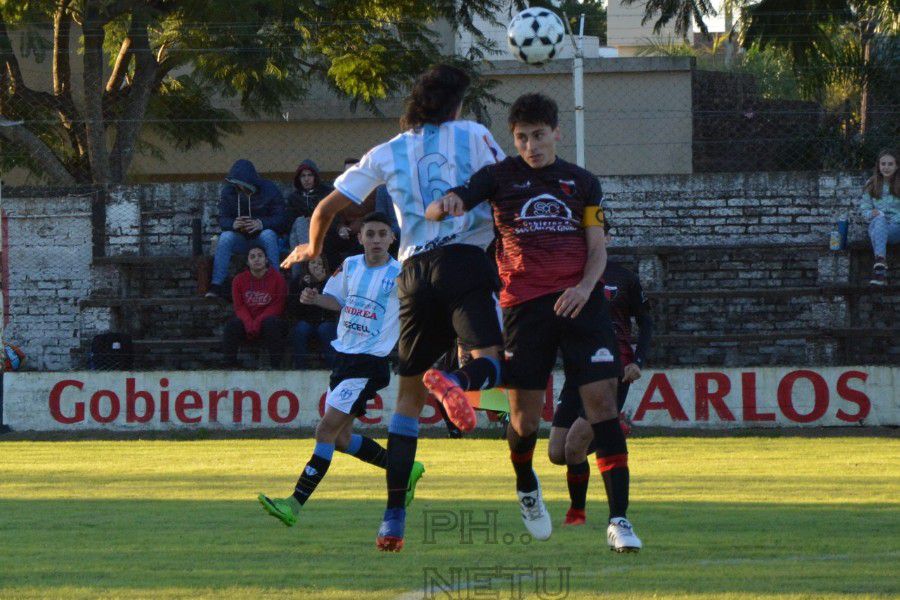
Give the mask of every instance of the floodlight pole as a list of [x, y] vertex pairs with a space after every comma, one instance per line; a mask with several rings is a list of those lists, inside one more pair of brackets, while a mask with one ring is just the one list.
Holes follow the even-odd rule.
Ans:
[[585, 168], [585, 144], [584, 113], [583, 54], [584, 31], [585, 13], [580, 14], [579, 32], [577, 38], [572, 31], [568, 22], [568, 18], [564, 12], [565, 23], [570, 35], [574, 49], [573, 71], [575, 123], [576, 163], [579, 167]]

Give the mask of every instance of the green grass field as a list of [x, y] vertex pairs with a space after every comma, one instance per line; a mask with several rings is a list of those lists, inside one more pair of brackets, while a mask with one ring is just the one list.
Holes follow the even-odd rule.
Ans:
[[[505, 446], [500, 440], [422, 440], [419, 455], [428, 468], [410, 512], [404, 552], [385, 555], [374, 550], [374, 539], [383, 507], [383, 472], [341, 454], [293, 529], [264, 514], [255, 498], [257, 491], [286, 496], [313, 446], [310, 440], [0, 442], [0, 598], [421, 598], [428, 574], [436, 598], [511, 598], [510, 573], [518, 573], [524, 597], [559, 597], [561, 576], [571, 598], [897, 598], [900, 588], [900, 440], [881, 437], [638, 437], [630, 440], [632, 477], [631, 518], [646, 547], [641, 554], [619, 555], [606, 550], [605, 505], [600, 476], [592, 472], [587, 526], [573, 529], [556, 528], [550, 541], [524, 543]], [[461, 518], [468, 515], [477, 522], [496, 514], [496, 544], [476, 531], [471, 543], [461, 543], [459, 531], [432, 531], [434, 543], [428, 543], [425, 520]], [[556, 527], [568, 507], [563, 468], [552, 466], [542, 454], [536, 464]], [[476, 580], [448, 595], [439, 587], [466, 580], [466, 572]]]

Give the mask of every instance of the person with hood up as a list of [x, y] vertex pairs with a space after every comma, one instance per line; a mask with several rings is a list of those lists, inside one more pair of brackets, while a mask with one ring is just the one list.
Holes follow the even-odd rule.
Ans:
[[[315, 162], [307, 158], [302, 161], [296, 170], [293, 182], [294, 190], [286, 198], [288, 218], [287, 222], [290, 229], [289, 242], [291, 248], [309, 241], [309, 232], [310, 218], [318, 203], [333, 190], [332, 186], [321, 181], [321, 174]], [[348, 255], [357, 253], [359, 248], [350, 226], [341, 219], [336, 219], [326, 235], [324, 252], [331, 264], [339, 264]], [[295, 279], [301, 275], [300, 265], [295, 265], [292, 269], [291, 276]]]
[[285, 219], [284, 201], [281, 192], [276, 184], [259, 176], [253, 163], [241, 158], [234, 163], [225, 178], [226, 184], [222, 187], [219, 204], [219, 224], [222, 230], [215, 252], [211, 285], [206, 298], [226, 297], [223, 288], [232, 254], [237, 253], [246, 254], [254, 243], [263, 248], [270, 265], [277, 266], [279, 262], [278, 237], [276, 232], [282, 229]]

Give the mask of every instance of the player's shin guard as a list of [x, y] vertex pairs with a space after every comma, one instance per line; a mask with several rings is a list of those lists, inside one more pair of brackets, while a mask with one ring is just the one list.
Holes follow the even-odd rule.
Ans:
[[387, 509], [395, 508], [400, 509], [404, 508], [409, 479], [416, 452], [418, 432], [418, 419], [395, 413], [392, 418], [389, 428], [387, 451], [387, 471], [386, 475], [388, 492]]
[[584, 510], [586, 505], [586, 497], [590, 475], [590, 465], [586, 459], [582, 462], [577, 464], [567, 464], [567, 483], [571, 504], [571, 508], [577, 510]]
[[294, 490], [293, 497], [302, 505], [304, 504], [324, 477], [330, 465], [335, 447], [334, 444], [316, 443], [315, 449], [313, 454], [300, 476]]
[[482, 357], [470, 361], [459, 369], [449, 374], [449, 376], [454, 378], [462, 390], [466, 391], [474, 391], [493, 388], [501, 384], [501, 364], [498, 359], [489, 357]]
[[592, 424], [598, 450], [596, 454], [597, 464], [603, 478], [609, 506], [610, 518], [619, 517], [625, 517], [628, 506], [629, 485], [628, 455], [625, 437], [620, 426], [618, 417]]
[[507, 438], [511, 453], [511, 461], [516, 474], [516, 489], [521, 492], [531, 492], [537, 489], [538, 483], [532, 465], [532, 460], [537, 438], [537, 431], [524, 437], [519, 436], [512, 427], [508, 427], [508, 433]]
[[387, 451], [371, 438], [357, 434], [352, 434], [349, 445], [345, 453], [354, 456], [363, 461], [383, 469], [387, 469]]

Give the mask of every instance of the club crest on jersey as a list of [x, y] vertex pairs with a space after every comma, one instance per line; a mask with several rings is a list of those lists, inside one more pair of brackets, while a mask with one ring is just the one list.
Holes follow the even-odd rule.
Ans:
[[572, 210], [562, 201], [550, 194], [541, 194], [528, 200], [522, 207], [517, 218], [515, 233], [520, 234], [539, 232], [552, 232], [563, 233], [577, 230], [576, 223], [573, 219]]
[[607, 300], [611, 301], [615, 299], [618, 295], [618, 286], [612, 285], [604, 285], [604, 295]]
[[389, 294], [395, 285], [395, 280], [386, 278], [381, 281], [381, 286], [384, 293]]
[[519, 219], [539, 219], [558, 218], [572, 220], [572, 210], [562, 202], [550, 194], [542, 194], [527, 201], [523, 206], [520, 212]]
[[576, 185], [574, 180], [568, 180], [560, 179], [559, 182], [560, 187], [565, 194], [570, 196], [574, 194], [576, 189]]

